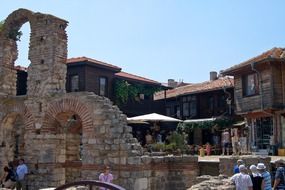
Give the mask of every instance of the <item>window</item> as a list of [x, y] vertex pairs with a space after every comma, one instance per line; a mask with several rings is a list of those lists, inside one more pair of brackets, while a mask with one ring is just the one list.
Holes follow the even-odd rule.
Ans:
[[183, 111], [182, 113], [184, 117], [187, 117], [192, 116], [190, 117], [196, 116], [197, 112], [196, 107], [197, 103], [196, 100], [196, 96], [192, 96], [194, 95], [190, 96], [184, 97], [182, 99], [182, 111]]
[[259, 93], [258, 86], [258, 79], [257, 74], [250, 74], [243, 77], [243, 94], [244, 96], [248, 96], [257, 95]]
[[71, 77], [71, 81], [70, 79], [71, 83], [71, 92], [79, 91], [79, 76], [78, 75], [74, 75], [72, 76]]
[[104, 96], [108, 95], [107, 94], [107, 78], [103, 77], [100, 77], [99, 80], [99, 95]]
[[197, 115], [197, 111], [196, 106], [197, 108], [197, 104], [196, 100], [191, 102], [190, 103], [190, 109], [191, 117], [193, 117]]
[[168, 116], [172, 116], [171, 112], [171, 108], [170, 107], [166, 107], [166, 115]]
[[218, 103], [217, 107], [222, 108], [226, 106], [226, 99], [225, 95], [220, 95], [218, 98], [218, 100], [217, 105]]
[[208, 98], [208, 109], [211, 111], [213, 111], [214, 107], [214, 98], [212, 96]]

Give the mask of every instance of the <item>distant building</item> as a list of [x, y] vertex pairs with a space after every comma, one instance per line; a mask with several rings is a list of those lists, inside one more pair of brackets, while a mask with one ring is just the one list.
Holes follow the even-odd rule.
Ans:
[[[154, 100], [158, 102], [164, 102], [164, 113], [169, 116], [174, 117], [185, 120], [195, 120], [198, 122], [205, 122], [212, 121], [216, 118], [230, 118], [234, 117], [233, 108], [234, 108], [234, 104], [233, 100], [234, 96], [234, 82], [232, 78], [228, 77], [218, 77], [216, 72], [211, 72], [210, 76], [210, 80], [202, 83], [191, 84], [170, 89], [158, 92], [154, 96]], [[195, 128], [189, 135], [189, 144], [204, 144], [208, 142], [212, 144], [220, 145], [220, 132], [212, 130], [214, 128], [201, 129], [203, 128]]]
[[[231, 106], [233, 106], [233, 96], [234, 84], [233, 79], [228, 77], [224, 77], [218, 78], [216, 73], [215, 77], [208, 81], [200, 83], [190, 84], [171, 89], [166, 90], [158, 92], [154, 95], [154, 100], [159, 101], [165, 101], [165, 115], [176, 117], [182, 119], [194, 119], [214, 117], [219, 116], [223, 114], [231, 114]], [[229, 104], [227, 104], [227, 100]]]
[[271, 153], [276, 152], [276, 146], [285, 148], [285, 65], [284, 67], [285, 59], [285, 48], [274, 48], [266, 52], [237, 65], [231, 67], [221, 72], [221, 74], [226, 75], [234, 76], [235, 88], [235, 109], [237, 114], [244, 117], [250, 130], [250, 148], [255, 151], [262, 150], [270, 150]]
[[[86, 57], [80, 57], [74, 58], [67, 59], [66, 92], [86, 91], [93, 92], [98, 95], [106, 97], [110, 99], [128, 116], [135, 116], [155, 112], [162, 113], [162, 107], [161, 103], [152, 101], [154, 92], [167, 88], [156, 81], [121, 71], [122, 69], [114, 65]], [[17, 72], [17, 95], [26, 95], [27, 91], [27, 68], [17, 66], [15, 68]]]
[[104, 96], [110, 99], [128, 116], [133, 116], [155, 112], [160, 112], [161, 106], [159, 106], [159, 103], [153, 101], [153, 93], [158, 90], [165, 89], [159, 82], [149, 79], [132, 74], [121, 71], [121, 68], [104, 62], [89, 58], [85, 57], [80, 57], [76, 58], [72, 58], [67, 60], [67, 75], [66, 88], [67, 92], [78, 91], [89, 91], [101, 96]]

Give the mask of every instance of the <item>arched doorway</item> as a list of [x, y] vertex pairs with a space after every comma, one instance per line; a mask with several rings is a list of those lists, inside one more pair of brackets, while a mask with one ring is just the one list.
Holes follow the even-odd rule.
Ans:
[[81, 175], [82, 157], [83, 146], [82, 141], [82, 122], [79, 116], [79, 115], [72, 111], [68, 111], [66, 112], [62, 112], [56, 115], [56, 117], [53, 124], [54, 132], [58, 135], [62, 135], [63, 137], [63, 141], [59, 147], [59, 152], [65, 152], [64, 156], [65, 178], [65, 182], [67, 183], [75, 181], [79, 179], [80, 179]]
[[1, 138], [2, 155], [4, 158], [5, 162], [8, 162], [13, 160], [18, 159], [23, 157], [25, 153], [25, 139], [24, 141], [25, 127], [23, 118], [20, 114], [16, 113], [9, 113], [3, 120], [1, 126], [1, 134], [0, 132]]

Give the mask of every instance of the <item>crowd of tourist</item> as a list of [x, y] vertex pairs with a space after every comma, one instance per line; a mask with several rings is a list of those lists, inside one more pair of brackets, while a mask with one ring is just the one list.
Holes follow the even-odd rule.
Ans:
[[264, 163], [259, 163], [256, 165], [251, 165], [248, 169], [246, 166], [243, 160], [238, 160], [236, 165], [234, 167], [234, 174], [231, 178], [231, 181], [235, 184], [236, 188], [236, 190], [285, 190], [285, 160], [281, 159], [275, 161], [276, 170], [275, 174], [269, 172], [266, 167]]
[[4, 167], [4, 173], [2, 177], [1, 178], [1, 187], [9, 189], [14, 189], [16, 186], [16, 190], [25, 190], [26, 188], [26, 176], [28, 173], [28, 168], [25, 163], [24, 159], [20, 159], [12, 162], [9, 162], [7, 166]]

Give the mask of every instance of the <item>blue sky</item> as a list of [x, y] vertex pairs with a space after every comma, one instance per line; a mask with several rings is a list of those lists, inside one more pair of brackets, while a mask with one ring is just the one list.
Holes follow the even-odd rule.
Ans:
[[[153, 0], [39, 0], [11, 0], [0, 3], [0, 20], [4, 20], [12, 11], [21, 8], [26, 8], [33, 11], [51, 14], [69, 21], [67, 29], [68, 37], [68, 58], [85, 56], [103, 61], [121, 67], [126, 72], [149, 78], [161, 82], [165, 82], [170, 78], [187, 82], [201, 82], [209, 80], [209, 71], [218, 71], [247, 60], [262, 53], [274, 47], [285, 47], [285, 26], [284, 22], [285, 14], [285, 1], [281, 0], [231, 0]], [[19, 45], [20, 56], [17, 62], [24, 66], [29, 63], [27, 57], [29, 34], [29, 24], [25, 24], [21, 29], [24, 34]]]

